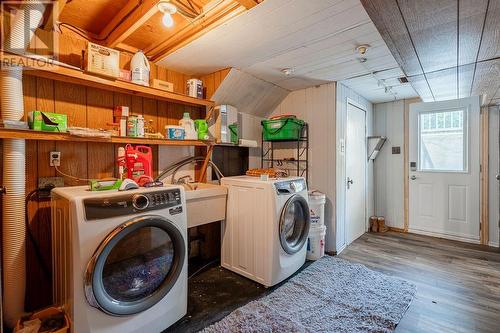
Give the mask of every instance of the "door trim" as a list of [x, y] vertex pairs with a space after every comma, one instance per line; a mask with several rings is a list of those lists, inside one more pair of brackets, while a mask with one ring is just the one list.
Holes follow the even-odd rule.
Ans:
[[[364, 132], [365, 134], [365, 144], [366, 146], [367, 128], [367, 110], [366, 106], [346, 96], [346, 103], [345, 124], [347, 128], [348, 110], [349, 104], [359, 109], [364, 112], [365, 126]], [[347, 218], [348, 213], [347, 208], [347, 172], [345, 172], [343, 181], [345, 182], [344, 191], [344, 218], [343, 216], [344, 224], [344, 237], [345, 243], [343, 249], [348, 245], [347, 230], [348, 227]], [[367, 211], [368, 207], [367, 198], [368, 200], [368, 190], [368, 158], [366, 155], [365, 164], [365, 179], [364, 200], [365, 204], [364, 221], [365, 232], [368, 231]], [[347, 168], [347, 147], [348, 143], [347, 140], [348, 134], [346, 129], [345, 136], [345, 150], [346, 156], [344, 159], [344, 170], [348, 169]]]
[[487, 246], [489, 242], [489, 169], [489, 110], [488, 106], [480, 107], [480, 243]]

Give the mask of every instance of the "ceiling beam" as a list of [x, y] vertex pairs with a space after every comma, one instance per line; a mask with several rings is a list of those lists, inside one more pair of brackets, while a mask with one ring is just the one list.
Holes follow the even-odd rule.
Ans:
[[143, 51], [150, 57], [151, 61], [157, 61], [161, 59], [184, 46], [231, 19], [241, 14], [247, 10], [234, 1], [227, 0], [220, 3], [203, 14], [188, 25], [165, 40], [159, 43], [155, 43]]
[[247, 9], [250, 9], [254, 7], [259, 4], [259, 2], [255, 0], [236, 0], [239, 4], [243, 6]]
[[60, 15], [62, 12], [67, 3], [67, 0], [58, 0], [53, 2], [50, 14], [43, 27], [44, 30], [50, 30], [54, 29], [54, 25], [59, 19]]
[[105, 45], [109, 47], [114, 47], [121, 43], [158, 12], [157, 4], [160, 0], [130, 0], [110, 22], [102, 30], [99, 35], [99, 39], [105, 39]]

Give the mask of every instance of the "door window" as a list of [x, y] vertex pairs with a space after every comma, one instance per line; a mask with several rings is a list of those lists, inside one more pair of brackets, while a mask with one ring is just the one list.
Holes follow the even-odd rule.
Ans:
[[419, 126], [418, 141], [419, 149], [418, 158], [420, 171], [455, 172], [467, 172], [467, 114], [465, 109], [419, 113]]

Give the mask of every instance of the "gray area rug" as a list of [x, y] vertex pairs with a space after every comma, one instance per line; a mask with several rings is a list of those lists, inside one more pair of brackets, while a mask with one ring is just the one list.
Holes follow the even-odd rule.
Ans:
[[411, 283], [373, 271], [363, 265], [350, 262], [339, 258], [326, 256], [312, 264], [269, 295], [240, 307], [218, 322], [202, 330], [203, 333], [270, 332], [392, 332], [408, 308], [416, 292], [416, 287]]

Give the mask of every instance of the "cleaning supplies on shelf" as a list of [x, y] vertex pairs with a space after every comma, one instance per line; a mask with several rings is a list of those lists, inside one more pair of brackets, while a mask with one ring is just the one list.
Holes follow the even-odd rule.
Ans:
[[180, 126], [184, 129], [185, 133], [185, 139], [190, 140], [197, 140], [198, 136], [195, 127], [194, 121], [190, 118], [190, 114], [187, 112], [185, 112], [182, 119], [180, 120], [179, 121], [179, 126]]
[[63, 114], [59, 114], [39, 111], [31, 111], [28, 115], [28, 119], [29, 127], [34, 130], [42, 131], [59, 132], [67, 132], [67, 115]]
[[114, 190], [119, 189], [123, 182], [120, 178], [119, 180], [91, 180], [90, 183], [90, 190], [93, 191], [101, 191]]
[[208, 122], [204, 119], [197, 119], [194, 121], [195, 127], [196, 132], [197, 130], [197, 136], [199, 140], [209, 140], [208, 131]]
[[149, 182], [153, 180], [152, 163], [152, 149], [147, 146], [135, 146], [135, 147], [129, 144], [125, 146], [125, 152], [124, 156], [119, 149], [119, 156], [117, 160], [118, 166], [125, 168], [126, 166], [127, 177], [135, 181], [140, 185]]
[[125, 159], [125, 148], [123, 147], [119, 147], [118, 150], [118, 156], [117, 160], [119, 177], [120, 179], [124, 179], [125, 177], [126, 160]]
[[203, 98], [203, 83], [201, 80], [197, 79], [189, 79], [187, 82], [187, 95], [191, 97], [199, 98]]
[[172, 125], [169, 125], [165, 126], [166, 133], [166, 137], [167, 139], [178, 140], [184, 140], [185, 138], [185, 131], [183, 127], [179, 126]]
[[238, 124], [236, 123], [234, 123], [228, 126], [228, 127], [230, 131], [230, 139], [233, 144], [237, 145], [239, 141], [237, 140], [239, 139], [238, 132]]
[[145, 86], [149, 86], [150, 70], [150, 65], [147, 58], [141, 50], [138, 50], [132, 58], [131, 62], [132, 82], [133, 83]]

